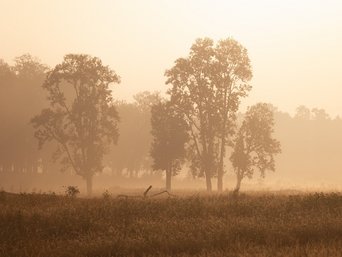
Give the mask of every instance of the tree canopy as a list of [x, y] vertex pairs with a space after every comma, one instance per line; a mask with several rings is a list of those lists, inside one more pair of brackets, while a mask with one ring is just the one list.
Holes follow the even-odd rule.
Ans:
[[71, 168], [79, 175], [86, 179], [87, 183], [87, 191], [90, 196], [92, 189], [92, 178], [95, 173], [101, 171], [103, 167], [102, 164], [103, 155], [109, 151], [108, 146], [112, 143], [116, 143], [118, 138], [118, 132], [117, 125], [119, 118], [117, 111], [113, 103], [113, 99], [109, 85], [113, 83], [120, 83], [120, 78], [114, 71], [103, 65], [100, 59], [87, 55], [69, 54], [64, 57], [64, 61], [49, 72], [45, 81], [43, 87], [48, 93], [48, 99], [50, 103], [49, 108], [44, 109], [41, 113], [33, 118], [32, 122], [36, 130], [34, 135], [38, 138], [40, 146], [49, 141], [56, 141], [58, 146], [54, 156], [56, 160], [59, 159], [64, 169]]
[[240, 98], [246, 96], [251, 88], [248, 82], [252, 76], [250, 62], [247, 54], [247, 50], [235, 40], [230, 38], [219, 41], [215, 46], [213, 40], [207, 38], [197, 39], [192, 46], [188, 57], [176, 59], [174, 67], [166, 71], [167, 83], [171, 85], [167, 93], [171, 96], [171, 102], [175, 107], [177, 111], [183, 115], [188, 124], [191, 136], [192, 156], [191, 160], [194, 176], [206, 176], [206, 183], [208, 192], [212, 190], [211, 177], [218, 175], [219, 179], [218, 188], [222, 190], [223, 161], [228, 140], [227, 136], [233, 134], [235, 115], [239, 105]]
[[242, 179], [245, 177], [251, 178], [256, 170], [260, 171], [261, 176], [265, 176], [265, 171], [268, 170], [275, 171], [275, 166], [274, 155], [281, 152], [280, 143], [279, 141], [273, 138], [273, 133], [274, 121], [273, 112], [267, 104], [263, 103], [260, 103], [248, 108], [241, 126], [236, 136], [234, 149], [230, 158], [236, 174], [237, 178], [236, 192], [239, 191]]
[[151, 123], [152, 127], [151, 133], [153, 137], [151, 148], [151, 155], [153, 159], [153, 164], [152, 166], [154, 170], [166, 170], [166, 190], [171, 190], [171, 176], [177, 175], [180, 170], [186, 154], [185, 149], [185, 145], [188, 140], [188, 134], [187, 125], [184, 120], [173, 108], [170, 102], [163, 101], [153, 106], [152, 111]]

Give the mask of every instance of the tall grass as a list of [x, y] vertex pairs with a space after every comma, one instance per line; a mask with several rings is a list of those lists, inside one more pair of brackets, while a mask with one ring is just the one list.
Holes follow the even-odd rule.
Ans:
[[13, 195], [0, 192], [0, 256], [12, 257], [47, 256], [87, 256], [91, 257], [110, 256], [275, 256], [342, 256], [342, 195], [333, 193], [327, 194], [278, 195], [270, 193], [266, 194], [248, 194], [235, 197], [227, 195], [195, 196], [184, 196], [175, 198], [143, 199], [77, 199], [45, 194], [29, 194]]

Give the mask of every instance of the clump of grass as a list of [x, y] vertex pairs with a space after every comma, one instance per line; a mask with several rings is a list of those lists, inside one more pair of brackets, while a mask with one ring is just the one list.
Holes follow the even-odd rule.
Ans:
[[80, 192], [80, 191], [77, 186], [68, 186], [65, 191], [66, 196], [73, 198], [77, 198], [76, 197]]
[[105, 200], [109, 200], [111, 197], [111, 195], [109, 191], [107, 190], [105, 190], [102, 195], [103, 199]]

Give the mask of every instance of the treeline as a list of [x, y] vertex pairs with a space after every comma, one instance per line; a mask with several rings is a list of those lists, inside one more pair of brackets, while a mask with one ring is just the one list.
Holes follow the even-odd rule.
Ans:
[[34, 131], [30, 124], [30, 119], [44, 107], [47, 105], [46, 96], [41, 86], [45, 79], [48, 68], [35, 58], [29, 55], [24, 55], [15, 58], [13, 67], [9, 65], [0, 59], [0, 172], [27, 173], [37, 173], [39, 167], [44, 167], [45, 171], [49, 170], [47, 160], [51, 152], [47, 147], [42, 152], [38, 151], [37, 142], [33, 135]]
[[[56, 142], [52, 142], [40, 150], [38, 147], [38, 141], [34, 136], [34, 130], [31, 123], [31, 119], [43, 109], [48, 106], [47, 93], [42, 87], [43, 82], [45, 81], [47, 72], [50, 69], [36, 58], [28, 54], [15, 58], [13, 67], [0, 59], [0, 172], [5, 173], [20, 174], [27, 173], [31, 174], [55, 172], [59, 172], [60, 164], [53, 162], [53, 153], [56, 146]], [[112, 175], [135, 177], [139, 176], [143, 170], [150, 173], [151, 159], [149, 153], [150, 144], [152, 139], [150, 133], [151, 128], [150, 121], [151, 117], [150, 110], [150, 105], [159, 98], [159, 94], [145, 91], [137, 94], [134, 98], [134, 102], [115, 101], [115, 105], [120, 116], [120, 125], [119, 123], [120, 138], [117, 146], [111, 148], [111, 152], [106, 156], [105, 165], [112, 170]]]
[[276, 157], [277, 172], [271, 175], [273, 185], [281, 187], [304, 188], [314, 188], [326, 189], [331, 188], [340, 189], [342, 170], [342, 120], [339, 116], [331, 117], [324, 109], [316, 108], [310, 108], [300, 105], [292, 116], [274, 108], [275, 112], [275, 137], [281, 141], [282, 145], [282, 154]]
[[[66, 122], [58, 118], [67, 114], [56, 107], [52, 116], [44, 110], [64, 101], [74, 108], [85, 108], [80, 102], [72, 103], [74, 96], [73, 90], [62, 85], [66, 91], [63, 95], [56, 91], [62, 72], [67, 80], [74, 76], [80, 76], [84, 70], [70, 71], [70, 67], [82, 67], [94, 64], [102, 73], [106, 71], [100, 60], [82, 55], [68, 55], [64, 62], [52, 70], [37, 59], [27, 54], [16, 58], [12, 66], [0, 60], [0, 164], [1, 188], [15, 183], [14, 179], [22, 176], [26, 179], [43, 175], [52, 181], [62, 168], [68, 176], [76, 173], [86, 179], [88, 187], [92, 187], [91, 181], [94, 174], [102, 170], [106, 177], [138, 179], [144, 177], [160, 179], [166, 171], [166, 187], [171, 190], [171, 177], [185, 171], [193, 178], [205, 178], [207, 190], [212, 191], [211, 179], [215, 178], [218, 182], [217, 187], [222, 191], [224, 178], [235, 174], [237, 191], [243, 178], [252, 178], [256, 170], [260, 172], [261, 177], [265, 176], [265, 171], [278, 169], [278, 176], [296, 182], [304, 177], [322, 179], [326, 173], [336, 177], [341, 168], [342, 122], [340, 118], [332, 118], [322, 109], [310, 109], [301, 105], [294, 116], [279, 111], [270, 104], [258, 104], [249, 108], [245, 114], [238, 113], [241, 99], [246, 96], [251, 89], [248, 83], [251, 77], [251, 69], [246, 50], [234, 40], [230, 39], [221, 41], [216, 45], [210, 39], [199, 39], [192, 47], [188, 57], [178, 59], [173, 67], [165, 73], [169, 85], [168, 98], [162, 98], [158, 92], [145, 91], [137, 94], [132, 102], [113, 100], [111, 139], [115, 143], [101, 148], [83, 148], [94, 152], [92, 156], [101, 153], [97, 160], [90, 156], [84, 164], [80, 158], [84, 140], [74, 139], [57, 140], [45, 134], [47, 130], [36, 130], [49, 122]], [[63, 146], [74, 148], [72, 154], [76, 159], [63, 157]], [[103, 81], [97, 82], [91, 76], [98, 76], [96, 72], [87, 79], [96, 86], [102, 85]], [[92, 145], [102, 145], [102, 139], [94, 139]], [[113, 76], [115, 82], [120, 80], [108, 70], [109, 75]], [[90, 117], [99, 118], [90, 109]], [[44, 143], [44, 147], [39, 150], [38, 143]], [[75, 85], [83, 90], [77, 79]], [[69, 122], [62, 126], [67, 131]], [[19, 183], [26, 184], [25, 180], [18, 179]], [[282, 155], [276, 155], [280, 150], [281, 143]], [[108, 92], [104, 90], [105, 100]], [[85, 104], [91, 98], [85, 98]], [[70, 136], [66, 131], [63, 136]], [[90, 167], [94, 170], [85, 172]], [[41, 116], [36, 116], [42, 111]]]

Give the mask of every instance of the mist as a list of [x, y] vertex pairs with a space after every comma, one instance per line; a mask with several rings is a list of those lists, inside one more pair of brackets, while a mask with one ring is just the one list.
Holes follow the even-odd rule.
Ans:
[[66, 0], [54, 1], [36, 0], [18, 1], [0, 0], [0, 257], [65, 256], [89, 257], [156, 256], [162, 257], [209, 256], [281, 256], [334, 257], [341, 256], [342, 236], [342, 78], [341, 73], [342, 47], [342, 2], [337, 0], [269, 1], [150, 0], [110, 1]]
[[[42, 87], [48, 68], [41, 60], [27, 54], [16, 58], [16, 63], [12, 66], [2, 61], [1, 66], [1, 138], [1, 157], [0, 166], [1, 186], [2, 190], [13, 192], [47, 192], [51, 191], [63, 193], [67, 185], [77, 185], [83, 193], [85, 189], [84, 181], [70, 168], [62, 172], [60, 163], [53, 160], [53, 153], [56, 143], [51, 141], [47, 146], [40, 149], [30, 120], [44, 108], [48, 107], [47, 94]], [[322, 190], [327, 191], [340, 190], [340, 182], [342, 178], [341, 167], [342, 137], [340, 132], [342, 128], [342, 119], [338, 116], [333, 116], [323, 109], [318, 107], [300, 105], [292, 115], [279, 109], [275, 104], [268, 104], [274, 113], [274, 136], [281, 143], [282, 153], [275, 157], [276, 169], [266, 173], [264, 178], [258, 174], [254, 174], [252, 179], [246, 179], [244, 189], [249, 190]], [[120, 116], [120, 121], [118, 125], [119, 136], [117, 144], [110, 146], [110, 150], [104, 157], [103, 164], [104, 168], [96, 173], [94, 180], [94, 190], [98, 196], [106, 190], [118, 193], [122, 190], [138, 188], [144, 188], [151, 184], [158, 188], [163, 188], [165, 184], [165, 175], [163, 171], [153, 169], [153, 160], [151, 156], [151, 145], [153, 138], [151, 134], [151, 107], [161, 96], [161, 92], [145, 90], [132, 96], [132, 101], [116, 99], [114, 103]], [[205, 190], [205, 185], [202, 177], [195, 178], [189, 168], [190, 164], [186, 161], [179, 172], [173, 179], [173, 188], [177, 190]], [[224, 177], [224, 190], [232, 190], [236, 182], [236, 178], [229, 158], [233, 148], [227, 145], [227, 153], [225, 157], [226, 171]], [[240, 124], [244, 113], [240, 111], [236, 122]]]

